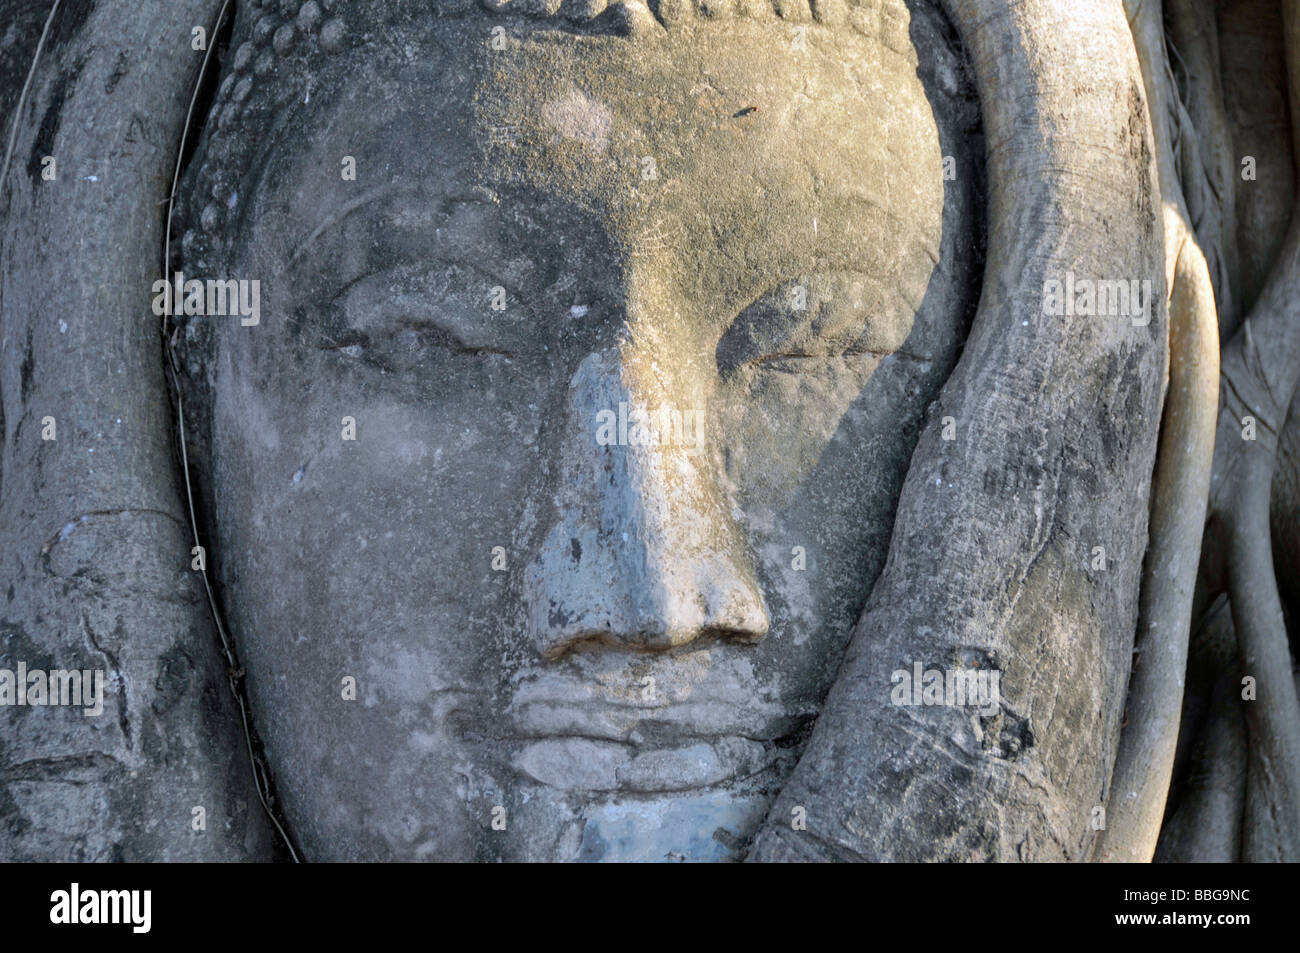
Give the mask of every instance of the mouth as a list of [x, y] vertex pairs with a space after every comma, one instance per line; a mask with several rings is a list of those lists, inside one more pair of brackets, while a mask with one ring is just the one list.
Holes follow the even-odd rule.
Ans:
[[757, 783], [791, 765], [815, 718], [815, 711], [782, 703], [780, 699], [758, 690], [748, 666], [738, 670], [707, 650], [655, 664], [633, 663], [612, 671], [589, 662], [562, 672], [544, 670], [516, 686], [507, 714], [517, 746], [512, 758], [516, 770], [549, 787], [576, 792], [644, 794], [697, 791], [748, 782]]
[[791, 756], [787, 751], [746, 738], [726, 737], [698, 741], [674, 747], [640, 749], [632, 745], [573, 737], [555, 737], [526, 742], [515, 754], [513, 764], [517, 769], [541, 784], [564, 791], [647, 795], [701, 791], [760, 778]]

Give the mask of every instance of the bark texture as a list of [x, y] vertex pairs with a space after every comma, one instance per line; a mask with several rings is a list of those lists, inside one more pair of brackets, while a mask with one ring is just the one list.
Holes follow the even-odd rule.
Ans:
[[[220, 4], [205, 0], [66, 3], [56, 19], [18, 126], [17, 147], [3, 191], [4, 222], [0, 295], [0, 415], [4, 421], [0, 477], [0, 668], [105, 670], [104, 715], [88, 718], [79, 707], [9, 708], [0, 722], [0, 860], [245, 860], [271, 857], [269, 829], [255, 795], [244, 740], [197, 573], [190, 571], [192, 541], [173, 457], [173, 421], [165, 389], [159, 323], [150, 310], [150, 288], [160, 266], [165, 204], [192, 87], [203, 55], [189, 48], [192, 25], [210, 25]], [[49, 182], [41, 176], [43, 156], [55, 156], [57, 177]], [[54, 439], [44, 439], [46, 417], [54, 418]]]
[[[1195, 236], [1176, 163], [1185, 113], [1170, 78], [1160, 3], [1147, 0], [1127, 7], [1148, 99], [1157, 152], [1163, 208], [1166, 277], [1169, 290], [1170, 365], [1158, 461], [1152, 489], [1151, 539], [1145, 563], [1134, 672], [1129, 684], [1124, 729], [1112, 779], [1110, 806], [1096, 852], [1100, 860], [1149, 862], [1156, 848], [1175, 758], [1183, 696], [1196, 566], [1204, 526], [1217, 412], [1219, 334], [1211, 270]], [[1226, 269], [1220, 268], [1220, 288], [1228, 289]], [[1205, 181], [1198, 164], [1196, 182]], [[1214, 261], [1223, 263], [1216, 245]], [[1200, 155], [1193, 147], [1182, 155]]]

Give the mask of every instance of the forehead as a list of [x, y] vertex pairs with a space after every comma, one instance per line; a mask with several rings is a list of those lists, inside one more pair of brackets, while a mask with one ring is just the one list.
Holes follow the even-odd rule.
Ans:
[[[509, 37], [503, 49], [495, 49], [486, 32], [462, 26], [432, 31], [424, 54], [411, 48], [401, 71], [357, 61], [331, 64], [312, 100], [295, 106], [313, 135], [278, 141], [269, 151], [263, 178], [279, 191], [266, 224], [307, 236], [361, 197], [397, 183], [428, 193], [432, 205], [459, 192], [490, 196], [501, 216], [575, 240], [575, 216], [621, 257], [693, 268], [710, 255], [761, 271], [800, 257], [842, 266], [868, 259], [886, 275], [910, 258], [932, 263], [937, 254], [942, 208], [942, 159], [936, 122], [910, 47], [845, 28], [738, 21], [634, 39], [534, 30]], [[337, 166], [343, 153], [358, 156], [358, 181], [342, 181]]]
[[623, 224], [633, 242], [668, 218], [690, 233], [694, 249], [732, 224], [758, 228], [769, 242], [820, 214], [833, 231], [895, 209], [903, 220], [919, 213], [937, 224], [938, 209], [908, 208], [920, 177], [939, 178], [941, 165], [934, 119], [912, 62], [875, 39], [847, 29], [737, 23], [629, 42], [612, 38], [576, 38], [542, 34], [488, 58], [491, 67], [477, 87], [472, 115], [488, 173], [501, 190], [525, 189], [536, 194], [564, 196]]

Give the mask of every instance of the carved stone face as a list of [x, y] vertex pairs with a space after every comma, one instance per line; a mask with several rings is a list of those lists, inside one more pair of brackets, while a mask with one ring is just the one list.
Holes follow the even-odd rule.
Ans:
[[[540, 30], [493, 51], [479, 20], [393, 39], [409, 59], [400, 73], [373, 65], [364, 47], [332, 60], [265, 143], [229, 237], [232, 276], [261, 280], [261, 324], [221, 326], [215, 355], [211, 453], [217, 565], [258, 721], [295, 836], [314, 858], [721, 859], [740, 853], [798, 755], [885, 555], [897, 493], [925, 408], [955, 360], [969, 312], [975, 229], [970, 189], [943, 182], [945, 91], [926, 90], [913, 48], [842, 30], [730, 23], [654, 38], [582, 37]], [[344, 155], [356, 158], [356, 180], [341, 176]]]

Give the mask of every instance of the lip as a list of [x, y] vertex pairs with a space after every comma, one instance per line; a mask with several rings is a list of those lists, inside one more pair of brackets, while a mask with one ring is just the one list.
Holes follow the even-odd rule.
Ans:
[[716, 653], [703, 652], [630, 667], [621, 662], [612, 670], [593, 660], [560, 669], [543, 668], [516, 684], [507, 714], [517, 745], [512, 762], [519, 771], [548, 786], [573, 791], [652, 794], [707, 789], [764, 773], [775, 764], [794, 757], [790, 745], [782, 743], [799, 732], [816, 712], [791, 706], [755, 690], [749, 666], [737, 671]]
[[538, 698], [521, 701], [517, 696], [509, 711], [515, 733], [521, 739], [577, 737], [640, 746], [652, 739], [665, 738], [681, 741], [734, 737], [760, 742], [773, 742], [792, 734], [810, 713], [739, 708], [727, 702], [703, 699], [684, 702], [639, 706]]
[[634, 745], [582, 737], [552, 737], [526, 742], [515, 752], [513, 762], [515, 768], [536, 781], [556, 789], [591, 793], [656, 794], [701, 791], [753, 777], [790, 756], [780, 748], [747, 738], [719, 737], [666, 747], [642, 748]]
[[771, 692], [759, 691], [748, 663], [736, 664], [736, 657], [703, 650], [689, 655], [665, 658], [652, 664], [621, 661], [614, 669], [604, 667], [599, 660], [585, 661], [562, 669], [543, 667], [515, 684], [507, 714], [518, 738], [580, 737], [639, 745], [664, 739], [673, 742], [735, 736], [768, 743], [792, 734], [806, 718], [816, 712], [782, 702]]

